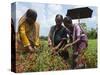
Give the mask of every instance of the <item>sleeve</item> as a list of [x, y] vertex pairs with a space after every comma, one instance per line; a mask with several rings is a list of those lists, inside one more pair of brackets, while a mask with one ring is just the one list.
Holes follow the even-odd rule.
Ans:
[[[36, 39], [35, 44], [38, 48], [40, 44], [39, 34], [40, 26], [40, 24], [38, 23], [36, 23], [36, 27], [37, 25], [36, 30]], [[33, 37], [34, 37], [34, 36], [33, 35]]]
[[76, 27], [76, 37], [79, 38], [80, 38], [81, 34], [81, 30], [78, 24]]
[[22, 42], [24, 46], [25, 47], [30, 45], [30, 43], [26, 35], [25, 30], [25, 25], [23, 24], [24, 25], [20, 25], [19, 28], [19, 34]]

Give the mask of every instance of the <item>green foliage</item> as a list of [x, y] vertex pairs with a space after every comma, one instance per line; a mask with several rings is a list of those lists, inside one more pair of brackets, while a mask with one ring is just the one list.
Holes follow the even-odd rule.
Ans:
[[81, 23], [81, 27], [87, 32], [87, 27], [86, 23]]
[[90, 40], [89, 39], [88, 44], [89, 45], [87, 51], [85, 53], [86, 58], [87, 68], [96, 68], [97, 66], [97, 40]]
[[81, 26], [83, 30], [87, 33], [89, 39], [97, 39], [97, 28], [93, 28], [89, 29], [86, 27], [89, 26], [85, 24], [87, 23], [81, 23]]
[[[17, 72], [28, 72], [33, 71], [31, 72], [43, 71], [47, 71], [62, 70], [66, 70], [71, 69], [72, 60], [71, 56], [72, 58], [72, 50], [70, 49], [68, 49], [70, 56], [69, 61], [68, 59], [67, 63], [64, 63], [62, 58], [59, 56], [57, 56], [51, 55], [51, 51], [49, 47], [48, 46], [47, 41], [43, 40], [41, 42], [41, 46], [37, 51], [36, 53], [29, 53], [25, 51], [19, 50], [17, 50], [16, 57], [17, 58], [16, 61], [16, 68]], [[88, 43], [89, 44], [88, 48], [85, 53], [86, 62], [87, 66], [87, 68], [93, 68], [97, 67], [97, 40], [89, 40]]]
[[89, 39], [97, 39], [97, 30], [94, 28], [90, 28], [92, 29], [88, 31], [88, 35], [87, 33]]

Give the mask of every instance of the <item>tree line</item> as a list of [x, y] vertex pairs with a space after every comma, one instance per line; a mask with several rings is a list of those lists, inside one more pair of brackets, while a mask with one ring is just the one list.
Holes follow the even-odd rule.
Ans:
[[[89, 40], [90, 39], [97, 39], [97, 28], [88, 28], [86, 23], [81, 23], [80, 25], [84, 30], [87, 34]], [[48, 37], [46, 36], [40, 36], [40, 39], [47, 40]]]

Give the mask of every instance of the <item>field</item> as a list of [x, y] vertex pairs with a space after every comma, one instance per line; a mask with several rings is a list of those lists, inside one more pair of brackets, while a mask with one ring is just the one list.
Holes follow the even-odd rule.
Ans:
[[[65, 64], [60, 56], [57, 56], [51, 55], [51, 51], [48, 47], [47, 41], [43, 40], [41, 42], [41, 47], [35, 52], [37, 53], [29, 53], [23, 50], [17, 50], [16, 55], [16, 72], [28, 72], [32, 71], [30, 72], [45, 71], [50, 71], [63, 70], [67, 70], [71, 69], [72, 60], [71, 58], [72, 54], [72, 50], [70, 49], [68, 50], [70, 54], [70, 57], [68, 61], [67, 60], [67, 64]], [[97, 66], [97, 40], [95, 39], [93, 40], [89, 40], [88, 43], [88, 48], [85, 53], [86, 63], [87, 64], [87, 68], [96, 68]]]

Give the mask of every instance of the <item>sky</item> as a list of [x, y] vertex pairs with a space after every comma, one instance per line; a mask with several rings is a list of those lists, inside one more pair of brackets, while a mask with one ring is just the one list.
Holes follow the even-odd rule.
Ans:
[[[37, 13], [38, 14], [37, 21], [40, 25], [40, 36], [47, 36], [49, 32], [51, 26], [55, 25], [55, 17], [58, 13], [59, 14], [63, 15], [64, 18], [67, 13], [67, 10], [70, 9], [82, 7], [88, 7], [92, 9], [93, 10], [92, 17], [90, 18], [83, 19], [79, 20], [82, 22], [80, 23], [86, 23], [88, 28], [90, 29], [91, 28], [95, 28], [97, 27], [98, 19], [97, 11], [97, 7], [91, 6], [84, 6], [70, 5], [62, 4], [64, 5], [60, 4], [53, 4], [41, 3], [37, 3], [23, 2], [17, 2], [16, 4], [16, 8], [15, 6], [14, 8], [15, 4], [12, 4], [11, 10], [12, 14], [11, 15], [14, 21], [16, 26], [15, 27], [17, 33], [18, 29], [18, 22], [19, 20], [25, 13], [29, 8], [35, 10]], [[73, 23], [78, 23], [78, 20], [73, 20]]]

